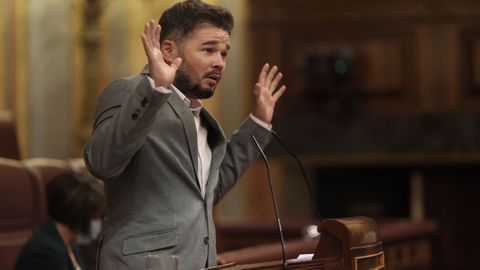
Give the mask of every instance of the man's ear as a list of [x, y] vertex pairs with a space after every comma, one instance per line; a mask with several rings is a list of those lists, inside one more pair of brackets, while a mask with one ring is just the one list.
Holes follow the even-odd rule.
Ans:
[[178, 47], [175, 41], [169, 40], [167, 40], [167, 39], [163, 41], [161, 45], [161, 49], [165, 63], [171, 64], [174, 59], [178, 57], [179, 53], [178, 52]]

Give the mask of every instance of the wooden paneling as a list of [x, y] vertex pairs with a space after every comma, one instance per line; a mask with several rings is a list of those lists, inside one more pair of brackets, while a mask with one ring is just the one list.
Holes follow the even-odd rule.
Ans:
[[[479, 31], [480, 1], [411, 0], [383, 1], [374, 0], [366, 1], [321, 1], [264, 0], [251, 2], [252, 12], [250, 23], [255, 47], [253, 52], [254, 72], [267, 60], [279, 65], [286, 75], [285, 80], [288, 90], [278, 109], [279, 114], [287, 113], [336, 112], [345, 109], [356, 112], [405, 114], [465, 110], [479, 111], [480, 98], [472, 94], [471, 88], [480, 87]], [[313, 85], [329, 85], [318, 78], [309, 82], [299, 66], [302, 57], [309, 54], [334, 54], [343, 50], [349, 53], [353, 62], [348, 90], [342, 90], [348, 104], [324, 93], [312, 92]]]
[[[378, 175], [390, 187], [399, 182], [409, 185], [408, 179], [393, 181], [387, 177], [391, 173], [399, 177], [398, 170], [404, 171], [404, 179], [416, 171], [424, 180], [424, 197], [425, 215], [439, 221], [441, 230], [440, 243], [434, 246], [436, 269], [478, 269], [475, 229], [477, 209], [471, 207], [478, 204], [479, 191], [472, 186], [478, 177], [480, 148], [478, 143], [480, 100], [480, 1], [476, 0], [361, 0], [250, 0], [251, 10], [250, 24], [254, 49], [252, 53], [253, 75], [266, 60], [280, 66], [288, 89], [276, 108], [274, 128], [292, 149], [301, 155], [308, 155], [307, 163], [311, 170], [324, 173], [312, 181], [320, 181], [319, 189], [327, 187], [325, 180], [340, 191], [330, 192], [338, 197], [339, 192], [352, 184], [337, 184], [342, 180], [366, 184], [372, 181], [372, 175]], [[409, 190], [396, 188], [388, 198], [409, 211], [405, 203]], [[269, 155], [283, 156], [284, 150], [272, 147]], [[335, 74], [336, 64], [348, 68], [346, 73]], [[360, 187], [354, 190], [366, 195], [368, 189]], [[335, 169], [335, 174], [328, 175], [325, 166]], [[325, 211], [334, 210], [334, 206], [324, 203]], [[344, 203], [355, 196], [346, 196], [340, 200]], [[358, 170], [351, 169], [350, 162], [357, 163]], [[472, 215], [475, 221], [460, 221]], [[359, 207], [362, 203], [350, 202], [350, 206]], [[384, 187], [377, 193], [388, 194]]]
[[477, 32], [473, 32], [465, 33], [464, 36], [465, 49], [466, 53], [464, 54], [467, 71], [465, 75], [467, 80], [467, 95], [480, 95], [480, 28]]
[[474, 40], [472, 40], [471, 49], [472, 57], [471, 59], [472, 63], [472, 67], [471, 76], [472, 76], [471, 81], [472, 87], [475, 92], [480, 92], [480, 36], [479, 36]]
[[405, 57], [403, 52], [407, 50], [403, 45], [401, 40], [384, 40], [380, 39], [371, 39], [364, 42], [358, 47], [358, 58], [362, 60], [359, 65], [365, 69], [363, 78], [360, 87], [365, 92], [374, 94], [376, 93], [380, 94], [393, 93], [404, 89], [404, 74], [406, 70], [404, 61]]
[[478, 111], [480, 102], [480, 24], [468, 24], [459, 29], [458, 37], [459, 41], [458, 40], [460, 51], [459, 55], [460, 59], [460, 67], [457, 71], [458, 78], [460, 79], [460, 88], [456, 92], [459, 98], [458, 106], [461, 106], [467, 110], [473, 110]]
[[[286, 113], [332, 112], [342, 110], [342, 106], [353, 106], [355, 110], [364, 111], [381, 110], [398, 111], [407, 106], [415, 106], [417, 102], [413, 85], [413, 80], [415, 67], [411, 57], [414, 53], [413, 48], [413, 40], [410, 35], [400, 32], [384, 36], [380, 33], [368, 33], [364, 31], [357, 32], [353, 31], [338, 33], [321, 33], [313, 36], [306, 33], [297, 35], [296, 39], [287, 39], [294, 34], [295, 29], [284, 34], [283, 58], [279, 61], [286, 75], [285, 82], [289, 89], [278, 107], [279, 114]], [[348, 101], [354, 104], [346, 105], [341, 102]]]

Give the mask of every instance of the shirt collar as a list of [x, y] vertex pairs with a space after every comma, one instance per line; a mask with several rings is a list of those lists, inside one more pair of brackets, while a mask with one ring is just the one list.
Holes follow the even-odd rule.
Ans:
[[197, 99], [190, 99], [182, 92], [172, 84], [171, 83], [171, 87], [176, 93], [180, 98], [187, 106], [190, 110], [191, 112], [198, 116], [203, 106], [201, 101]]

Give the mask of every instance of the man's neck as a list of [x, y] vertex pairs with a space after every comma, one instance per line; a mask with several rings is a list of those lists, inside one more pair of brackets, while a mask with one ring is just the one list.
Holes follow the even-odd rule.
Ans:
[[172, 83], [171, 87], [183, 101], [187, 100], [189, 108], [194, 109], [199, 109], [203, 106], [200, 100], [195, 98], [192, 98], [187, 96], [180, 90], [175, 86]]

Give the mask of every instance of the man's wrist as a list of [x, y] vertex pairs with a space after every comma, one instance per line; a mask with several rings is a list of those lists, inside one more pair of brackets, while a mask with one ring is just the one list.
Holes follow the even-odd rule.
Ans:
[[152, 78], [148, 75], [146, 76], [152, 88], [157, 91], [164, 94], [170, 94], [172, 91], [169, 89], [165, 87], [161, 86], [159, 87], [155, 86], [155, 82], [154, 82], [153, 78]]
[[270, 131], [271, 131], [272, 127], [273, 126], [269, 123], [267, 123], [261, 120], [255, 116], [251, 113], [250, 113], [249, 117], [259, 125]]

